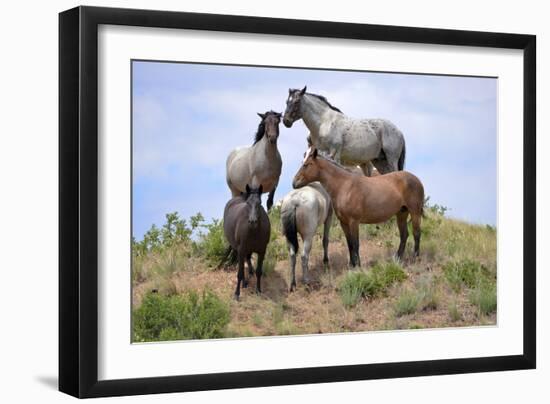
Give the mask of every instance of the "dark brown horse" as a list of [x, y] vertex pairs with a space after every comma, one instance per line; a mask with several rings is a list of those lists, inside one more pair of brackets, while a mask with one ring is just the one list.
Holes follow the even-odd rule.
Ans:
[[365, 223], [374, 224], [386, 221], [396, 214], [400, 237], [400, 243], [397, 253], [398, 258], [402, 258], [408, 237], [407, 218], [411, 215], [415, 243], [414, 252], [417, 257], [419, 253], [419, 249], [424, 198], [424, 187], [417, 177], [406, 171], [399, 171], [373, 177], [362, 176], [350, 172], [335, 162], [320, 155], [317, 150], [310, 148], [301, 167], [293, 179], [293, 188], [299, 188], [315, 181], [319, 181], [330, 195], [335, 213], [339, 219], [347, 240], [351, 266], [360, 265], [359, 248], [359, 223]]
[[261, 196], [263, 189], [261, 185], [257, 188], [251, 188], [246, 184], [246, 192], [242, 195], [233, 198], [226, 204], [224, 212], [224, 230], [225, 236], [231, 247], [236, 252], [238, 259], [238, 265], [237, 284], [235, 292], [235, 298], [239, 301], [241, 281], [245, 289], [248, 285], [248, 279], [245, 279], [244, 262], [247, 261], [250, 275], [254, 272], [251, 261], [251, 257], [254, 252], [258, 255], [257, 263], [257, 267], [255, 271], [257, 280], [256, 287], [256, 292], [261, 294], [261, 285], [262, 267], [265, 254], [270, 235], [270, 224], [268, 216], [261, 204]]

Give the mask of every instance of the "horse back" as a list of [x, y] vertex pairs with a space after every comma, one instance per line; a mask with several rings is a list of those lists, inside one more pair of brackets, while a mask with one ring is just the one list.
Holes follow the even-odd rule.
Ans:
[[422, 183], [418, 177], [407, 171], [397, 171], [371, 178], [371, 180], [376, 181], [387, 182], [399, 193], [401, 197], [410, 208], [415, 210], [422, 206], [424, 202], [424, 188]]

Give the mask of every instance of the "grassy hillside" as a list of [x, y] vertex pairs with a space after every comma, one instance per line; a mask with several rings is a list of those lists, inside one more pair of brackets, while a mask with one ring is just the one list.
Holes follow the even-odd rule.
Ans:
[[316, 236], [310, 259], [311, 284], [307, 287], [300, 283], [301, 269], [299, 259], [296, 270], [298, 289], [289, 294], [289, 265], [285, 239], [281, 234], [279, 212], [276, 208], [270, 214], [272, 234], [264, 267], [263, 294], [255, 295], [255, 279], [251, 279], [249, 288], [242, 291], [239, 303], [232, 299], [236, 281], [236, 267], [217, 268], [226, 246], [221, 223], [217, 221], [207, 225], [200, 213], [187, 221], [168, 213], [166, 224], [160, 229], [153, 226], [140, 242], [133, 241], [132, 285], [134, 341], [144, 341], [364, 331], [489, 325], [496, 323], [496, 229], [490, 226], [473, 225], [445, 217], [445, 208], [428, 204], [422, 228], [421, 255], [417, 260], [412, 259], [412, 230], [403, 262], [396, 262], [393, 257], [399, 243], [398, 232], [394, 219], [381, 225], [362, 225], [360, 251], [363, 268], [349, 271], [345, 237], [336, 219], [331, 232], [329, 250], [330, 263], [325, 267], [322, 262], [321, 233]]

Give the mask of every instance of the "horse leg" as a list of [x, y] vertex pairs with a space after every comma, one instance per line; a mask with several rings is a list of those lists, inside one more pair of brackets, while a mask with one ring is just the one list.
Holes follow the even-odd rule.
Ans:
[[290, 283], [290, 292], [294, 291], [296, 287], [295, 271], [296, 261], [296, 255], [297, 251], [294, 250], [294, 246], [290, 243], [287, 243], [289, 249], [290, 267], [291, 282]]
[[252, 254], [248, 254], [246, 257], [246, 262], [248, 266], [248, 277], [245, 270], [244, 272], [243, 287], [243, 288], [247, 288], [249, 284], [249, 277], [254, 274], [254, 269], [251, 262], [251, 258]]
[[329, 207], [329, 211], [327, 215], [327, 217], [324, 223], [323, 242], [323, 263], [326, 264], [329, 262], [328, 254], [329, 236], [330, 230], [332, 223], [332, 209], [333, 208]]
[[253, 275], [254, 273], [254, 268], [251, 261], [252, 254], [249, 254], [247, 257], [247, 263], [249, 271], [249, 275]]
[[346, 236], [346, 238], [350, 255], [350, 266], [353, 267], [360, 266], [359, 249], [358, 223], [352, 222], [352, 223], [342, 224], [343, 229]]
[[415, 214], [411, 214], [412, 220], [413, 234], [415, 243], [414, 248], [414, 256], [417, 257], [419, 256], [419, 251], [421, 232], [421, 215], [422, 214], [419, 213]]
[[359, 222], [352, 222], [350, 225], [350, 229], [352, 236], [354, 251], [355, 260], [356, 266], [362, 267], [361, 266], [360, 256], [359, 251]]
[[259, 294], [261, 293], [261, 283], [262, 269], [265, 252], [264, 253], [258, 254], [258, 258], [256, 272], [257, 283], [256, 284], [256, 293]]
[[267, 209], [269, 212], [272, 206], [273, 206], [274, 196], [276, 189], [277, 185], [275, 185], [271, 191], [270, 190], [269, 195], [267, 201]]
[[349, 229], [349, 225], [348, 224], [341, 221], [341, 225], [342, 229], [344, 232], [348, 248], [350, 259], [349, 264], [352, 268], [354, 266], [353, 263], [353, 246]]
[[366, 162], [366, 163], [361, 164], [360, 167], [363, 172], [365, 176], [370, 177], [372, 176], [372, 165], [370, 162]]
[[302, 281], [305, 285], [309, 284], [308, 267], [308, 264], [310, 252], [312, 247], [312, 243], [313, 235], [310, 236], [305, 238], [304, 243], [301, 260], [302, 268], [302, 274], [303, 276]]
[[336, 147], [331, 147], [329, 150], [329, 156], [335, 161], [339, 163], [341, 162], [341, 149], [337, 149]]
[[240, 285], [244, 278], [244, 263], [245, 257], [240, 254], [239, 255], [238, 267], [237, 280], [237, 286], [235, 292], [235, 300], [239, 301], [240, 295]]
[[394, 169], [392, 169], [392, 165], [384, 158], [385, 159], [379, 159], [373, 160], [373, 165], [376, 167], [380, 174], [386, 174], [393, 171], [397, 171], [397, 167]]
[[400, 242], [398, 250], [396, 255], [401, 261], [405, 249], [408, 236], [408, 231], [407, 220], [409, 213], [408, 211], [401, 211], [396, 214], [397, 223], [399, 231], [400, 237]]

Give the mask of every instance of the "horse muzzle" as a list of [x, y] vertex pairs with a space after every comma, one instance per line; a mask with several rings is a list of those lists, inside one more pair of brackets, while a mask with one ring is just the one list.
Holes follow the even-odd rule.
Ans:
[[291, 128], [293, 124], [293, 121], [287, 118], [284, 118], [283, 120], [283, 124], [286, 126], [284, 127]]

